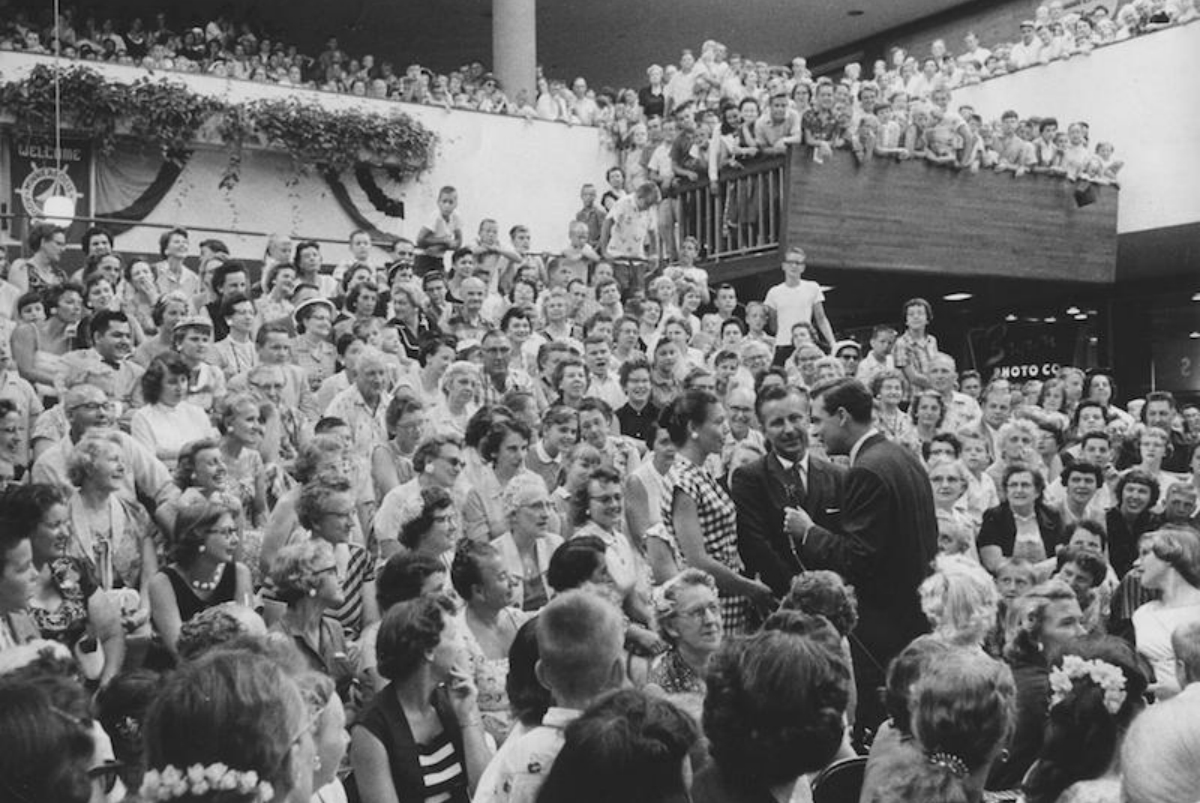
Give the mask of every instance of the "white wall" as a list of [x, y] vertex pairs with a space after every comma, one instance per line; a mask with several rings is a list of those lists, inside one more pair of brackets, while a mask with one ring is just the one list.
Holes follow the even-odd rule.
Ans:
[[[598, 129], [384, 101], [199, 75], [161, 73], [168, 80], [182, 82], [196, 92], [235, 102], [293, 96], [333, 109], [360, 108], [386, 115], [401, 110], [439, 134], [439, 147], [433, 168], [418, 180], [395, 186], [376, 170], [377, 180], [388, 195], [406, 202], [405, 220], [367, 215], [381, 230], [414, 239], [422, 223], [434, 217], [437, 190], [447, 184], [459, 189], [459, 209], [468, 242], [474, 239], [481, 218], [497, 218], [505, 243], [507, 230], [518, 222], [532, 227], [534, 251], [559, 250], [567, 242], [566, 228], [579, 206], [579, 187], [587, 181], [603, 185], [605, 170], [615, 159]], [[185, 223], [195, 226], [194, 240], [203, 237], [201, 223], [217, 228], [286, 233], [312, 238], [343, 241], [353, 225], [329, 195], [327, 185], [318, 175], [297, 178], [288, 157], [279, 153], [247, 151], [238, 188], [226, 195], [217, 186], [226, 159], [220, 149], [199, 148], [172, 190], [146, 222], [153, 223]], [[0, 51], [0, 77], [14, 81], [49, 58]], [[127, 250], [156, 251], [159, 230], [141, 228], [122, 236], [117, 247]], [[148, 74], [140, 68], [90, 63], [90, 67], [115, 80], [132, 82]], [[261, 258], [263, 239], [224, 237], [239, 257]], [[350, 174], [342, 178], [364, 211], [371, 209]], [[344, 255], [326, 249], [326, 258], [339, 259]]]
[[1014, 109], [1023, 116], [1055, 116], [1064, 131], [1068, 122], [1089, 121], [1092, 142], [1111, 141], [1116, 147], [1116, 157], [1126, 162], [1122, 170], [1117, 232], [1126, 233], [1200, 221], [1200, 21], [1097, 49], [1090, 54], [1029, 69], [955, 91], [954, 104], [971, 104], [987, 119], [998, 118], [1005, 109]]

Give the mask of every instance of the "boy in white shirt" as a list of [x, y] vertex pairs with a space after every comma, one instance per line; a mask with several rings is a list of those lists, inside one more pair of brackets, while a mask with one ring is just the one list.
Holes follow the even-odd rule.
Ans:
[[782, 267], [785, 277], [785, 281], [769, 289], [764, 301], [775, 327], [776, 339], [775, 365], [783, 364], [793, 351], [791, 336], [793, 326], [798, 323], [806, 323], [815, 328], [829, 345], [835, 342], [832, 327], [823, 308], [824, 294], [819, 283], [802, 279], [806, 266], [805, 252], [800, 247], [792, 247], [787, 252]]

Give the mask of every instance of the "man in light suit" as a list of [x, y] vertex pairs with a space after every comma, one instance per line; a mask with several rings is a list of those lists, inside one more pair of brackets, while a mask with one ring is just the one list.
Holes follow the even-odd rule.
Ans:
[[786, 508], [798, 507], [808, 511], [812, 518], [827, 529], [836, 530], [839, 525], [845, 470], [829, 461], [808, 453], [809, 401], [807, 392], [797, 387], [767, 386], [756, 398], [755, 409], [771, 451], [767, 455], [735, 470], [731, 485], [731, 495], [737, 507], [738, 547], [748, 573], [759, 577], [779, 598], [788, 593], [793, 577], [803, 569], [795, 544], [782, 528]]
[[841, 379], [814, 388], [811, 415], [829, 454], [850, 456], [840, 528], [834, 531], [820, 525], [802, 508], [790, 508], [785, 515], [785, 529], [791, 536], [805, 567], [835, 570], [856, 588], [860, 616], [852, 644], [859, 703], [857, 726], [873, 729], [885, 716], [877, 689], [883, 685], [886, 666], [913, 638], [929, 630], [920, 605], [917, 587], [931, 571], [930, 565], [937, 551], [937, 523], [931, 487], [925, 468], [913, 452], [889, 440], [872, 426], [873, 401], [869, 390], [855, 379]]

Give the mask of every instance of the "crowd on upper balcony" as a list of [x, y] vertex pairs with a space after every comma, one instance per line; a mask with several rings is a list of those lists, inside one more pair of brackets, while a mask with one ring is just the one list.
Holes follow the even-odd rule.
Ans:
[[[590, 86], [583, 76], [569, 82], [545, 76], [539, 66], [534, 93], [507, 94], [499, 79], [476, 60], [442, 75], [416, 63], [399, 70], [394, 62], [368, 53], [354, 58], [331, 36], [316, 57], [265, 33], [255, 25], [220, 14], [212, 20], [170, 21], [166, 12], [157, 12], [149, 26], [141, 16], [124, 21], [81, 14], [74, 6], [64, 7], [55, 28], [53, 15], [18, 12], [0, 26], [0, 49], [45, 54], [54, 52], [56, 33], [64, 57], [143, 66], [148, 69], [199, 73], [327, 91], [605, 127], [622, 137], [639, 121], [670, 113], [688, 100], [711, 110], [752, 97], [764, 111], [772, 94], [781, 87], [792, 97], [797, 85], [804, 85], [811, 101], [815, 83], [803, 57], [794, 58], [787, 67], [733, 52], [717, 41], [706, 42], [699, 58], [685, 50], [678, 64], [650, 65], [646, 84], [639, 89]], [[890, 63], [877, 59], [870, 75], [882, 101], [901, 91], [910, 98], [927, 97], [936, 87], [956, 88], [1032, 66], [1091, 52], [1094, 48], [1199, 18], [1195, 0], [1133, 0], [1111, 12], [1103, 3], [1083, 13], [1067, 12], [1061, 0], [1037, 6], [1033, 19], [1020, 22], [1018, 39], [983, 47], [974, 33], [966, 34], [962, 53], [952, 54], [943, 40], [936, 40], [923, 59], [893, 47]], [[863, 67], [849, 64], [845, 80], [856, 96]]]

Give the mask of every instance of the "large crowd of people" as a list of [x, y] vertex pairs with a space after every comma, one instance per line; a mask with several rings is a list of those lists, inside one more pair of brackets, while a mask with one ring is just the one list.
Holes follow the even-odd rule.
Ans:
[[[731, 285], [710, 286], [689, 239], [665, 268], [643, 259], [655, 239], [659, 189], [649, 182], [597, 213], [594, 188], [570, 227], [571, 244], [548, 261], [528, 252], [529, 231], [517, 226], [503, 245], [492, 220], [466, 245], [451, 186], [415, 243], [401, 239], [384, 265], [362, 231], [337, 265], [314, 243], [270, 237], [261, 272], [229, 257], [222, 242], [166, 231], [158, 262], [124, 257], [101, 227], [85, 232], [83, 269], [67, 274], [64, 231], [42, 222], [31, 228], [26, 257], [4, 265], [7, 324], [0, 354], [0, 607], [0, 790], [11, 800], [273, 800], [468, 801], [808, 799], [857, 772], [865, 801], [1066, 800], [1177, 801], [1159, 788], [1198, 788], [1192, 760], [1200, 673], [1200, 408], [1160, 391], [1128, 399], [1105, 370], [1062, 367], [1055, 378], [1020, 383], [961, 370], [938, 342], [932, 304], [914, 297], [897, 309], [903, 325], [878, 324], [866, 345], [843, 338], [799, 247], [784, 254], [781, 281], [761, 299], [740, 299]], [[1140, 725], [1173, 711], [1174, 729]]]
[[[1009, 109], [992, 118], [969, 106], [950, 107], [952, 90], [1021, 69], [1090, 53], [1093, 49], [1199, 18], [1194, 0], [1133, 0], [1112, 12], [1103, 3], [1083, 13], [1065, 11], [1062, 0], [1051, 0], [1020, 24], [1019, 39], [983, 47], [974, 33], [967, 34], [957, 55], [939, 38], [923, 57], [895, 48], [867, 71], [857, 62], [846, 65], [841, 74], [814, 79], [803, 56], [779, 66], [734, 52], [716, 40], [705, 41], [698, 54], [685, 49], [677, 64], [649, 66], [645, 86], [635, 88], [594, 87], [582, 76], [569, 83], [537, 73], [535, 91], [506, 94], [498, 78], [477, 60], [443, 75], [414, 63], [400, 70], [392, 61], [369, 54], [353, 59], [332, 36], [315, 57], [226, 15], [179, 24], [160, 11], [149, 25], [139, 16], [126, 21], [85, 16], [69, 5], [58, 18], [18, 12], [0, 28], [0, 49], [140, 66], [150, 70], [190, 72], [312, 89], [605, 128], [621, 155], [620, 166], [630, 187], [649, 177], [661, 182], [716, 180], [719, 171], [799, 143], [812, 148], [818, 162], [832, 149], [852, 150], [858, 157], [918, 158], [953, 167], [1056, 175], [1114, 184], [1123, 163], [1110, 140], [1091, 142], [1086, 121], [1060, 122], [1041, 113], [1023, 118]], [[754, 225], [751, 198], [730, 199], [729, 224]], [[682, 153], [671, 159], [660, 153], [663, 144]], [[683, 168], [663, 172], [672, 160]]]
[[[0, 800], [435, 803], [805, 800], [1178, 803], [1200, 786], [1200, 407], [1161, 390], [1134, 399], [1103, 368], [1060, 367], [1053, 378], [1020, 382], [961, 369], [938, 337], [933, 304], [912, 297], [864, 343], [844, 338], [800, 247], [782, 253], [781, 280], [759, 299], [709, 281], [696, 239], [680, 236], [673, 183], [711, 178], [762, 151], [849, 146], [883, 156], [944, 158], [937, 135], [894, 141], [891, 111], [931, 114], [950, 131], [948, 164], [1086, 176], [1086, 126], [1072, 124], [1057, 162], [1053, 126], [1006, 117], [1007, 145], [987, 164], [987, 137], [938, 84], [923, 93], [859, 80], [806, 82], [780, 70], [764, 104], [745, 96], [719, 121], [694, 86], [678, 99], [655, 77], [621, 163], [582, 190], [563, 245], [534, 253], [530, 229], [486, 218], [468, 241], [454, 188], [445, 186], [415, 239], [382, 244], [355, 230], [343, 255], [278, 234], [266, 240], [261, 267], [233, 259], [223, 242], [168, 229], [154, 258], [120, 253], [103, 227], [82, 234], [83, 267], [68, 270], [66, 231], [44, 222], [31, 225], [22, 258], [0, 261]], [[728, 196], [726, 227], [755, 227], [752, 199]], [[96, 24], [67, 17], [78, 48]], [[136, 26], [148, 54], [171, 43]], [[715, 42], [697, 64], [726, 62]]]

